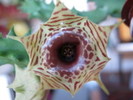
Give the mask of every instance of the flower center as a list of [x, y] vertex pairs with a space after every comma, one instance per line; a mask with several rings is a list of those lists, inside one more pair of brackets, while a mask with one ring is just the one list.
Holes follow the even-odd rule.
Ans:
[[76, 45], [73, 43], [65, 43], [59, 47], [58, 54], [59, 59], [64, 62], [69, 63], [73, 62], [75, 60], [76, 52]]
[[90, 60], [93, 56], [90, 42], [87, 40], [78, 32], [75, 33], [70, 31], [60, 31], [62, 32], [54, 33], [55, 34], [51, 36], [51, 38], [47, 40], [42, 48], [43, 48], [42, 53], [44, 54], [43, 57], [45, 66], [48, 66], [48, 68], [55, 68], [54, 70], [67, 70], [72, 68], [72, 70], [75, 70], [85, 64], [89, 64]]

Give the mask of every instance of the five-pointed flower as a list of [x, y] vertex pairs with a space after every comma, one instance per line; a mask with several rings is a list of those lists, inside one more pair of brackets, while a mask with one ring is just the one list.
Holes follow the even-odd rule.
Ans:
[[30, 61], [28, 65], [28, 69], [33, 72], [38, 76], [40, 77], [41, 81], [44, 85], [43, 88], [46, 89], [64, 89], [69, 92], [73, 94], [74, 94], [79, 90], [82, 85], [89, 81], [93, 80], [97, 81], [103, 90], [107, 93], [109, 93], [108, 92], [99, 78], [99, 72], [103, 69], [105, 65], [109, 60], [108, 56], [107, 58], [106, 48], [108, 41], [109, 33], [111, 32], [112, 28], [116, 27], [118, 25], [103, 27], [99, 26], [96, 24], [90, 21], [86, 18], [75, 15], [69, 10], [59, 1], [56, 5], [51, 17], [48, 21], [41, 25], [40, 29], [36, 33], [26, 37], [14, 37], [8, 36], [21, 42], [25, 47], [29, 55]]

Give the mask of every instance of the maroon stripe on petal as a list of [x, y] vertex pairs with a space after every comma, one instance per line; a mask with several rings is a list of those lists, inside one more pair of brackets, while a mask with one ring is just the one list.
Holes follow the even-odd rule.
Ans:
[[33, 63], [35, 62], [33, 62], [35, 58], [35, 53], [32, 55], [30, 56], [32, 56], [31, 60], [31, 64], [33, 67]]
[[44, 70], [44, 69], [40, 67], [36, 69], [43, 70]]
[[34, 59], [36, 59], [33, 65], [39, 64], [38, 63], [38, 56]]
[[68, 14], [64, 14], [61, 16], [76, 16], [72, 14], [73, 15]]
[[50, 20], [57, 19], [58, 17], [57, 16], [55, 17], [50, 18]]
[[96, 38], [90, 26], [89, 22], [86, 22], [88, 27], [89, 27], [90, 30], [95, 40], [96, 41], [99, 48], [103, 56], [106, 57], [106, 55], [102, 50], [99, 43]]
[[64, 84], [62, 84], [69, 92], [70, 90], [71, 89]]
[[69, 9], [65, 8], [62, 8], [62, 9], [53, 13], [53, 15], [55, 15], [63, 11], [67, 11]]
[[75, 91], [77, 88], [77, 84], [78, 86], [79, 82], [80, 81], [75, 82], [74, 87]]
[[54, 24], [50, 25], [52, 24], [44, 24], [45, 26], [54, 27], [61, 25], [60, 24], [52, 25]]
[[104, 48], [105, 50], [105, 46], [97, 30], [94, 25], [90, 22], [93, 27], [94, 28], [96, 33], [97, 33], [98, 38], [99, 38], [102, 44], [102, 45]]
[[101, 27], [98, 27], [98, 28], [102, 33], [103, 31], [104, 36], [107, 37], [107, 36], [106, 32], [101, 29]]
[[107, 62], [105, 61], [102, 62], [97, 65], [101, 65]]
[[63, 21], [75, 19], [80, 17], [73, 17], [75, 18], [72, 17], [70, 18], [59, 19], [57, 20], [51, 21], [48, 23], [55, 23], [61, 21]]
[[82, 20], [84, 18], [81, 18], [78, 20], [67, 23], [65, 24], [71, 24]]
[[56, 6], [58, 7], [61, 3], [62, 2], [58, 2]]

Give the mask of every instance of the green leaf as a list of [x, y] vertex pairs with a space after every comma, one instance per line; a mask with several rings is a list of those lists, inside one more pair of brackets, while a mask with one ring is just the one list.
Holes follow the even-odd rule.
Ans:
[[21, 6], [20, 8], [23, 12], [28, 13], [30, 18], [38, 18], [44, 21], [47, 21], [49, 18], [51, 14], [54, 7], [53, 1], [50, 5], [49, 3], [49, 5], [44, 2], [44, 0], [24, 0], [24, 1]]
[[120, 17], [122, 8], [125, 1], [126, 0], [93, 0], [96, 2], [97, 8], [106, 8], [108, 13], [106, 14], [111, 15], [113, 16], [117, 14], [117, 17]]
[[99, 23], [105, 19], [106, 19], [106, 17], [110, 15], [110, 16], [119, 17], [121, 16], [121, 12], [123, 4], [124, 4], [125, 0], [87, 0], [89, 1], [87, 2], [92, 1], [96, 3], [97, 7], [95, 10], [87, 12], [80, 12], [74, 9], [72, 11], [78, 15], [82, 16], [86, 16], [87, 17], [92, 21], [96, 23]]
[[26, 67], [28, 63], [29, 59], [28, 55], [24, 47], [20, 42], [10, 39], [4, 38], [0, 38], [0, 65], [7, 64], [7, 63], [10, 64], [18, 64], [22, 67]]
[[[7, 64], [17, 64], [21, 67], [23, 68], [26, 67], [29, 61], [29, 58], [27, 53], [23, 45], [19, 42], [18, 41], [7, 38], [0, 38], [0, 65]], [[8, 34], [10, 36], [16, 36], [15, 32], [14, 31], [14, 27], [12, 27]], [[32, 34], [31, 33], [31, 31], [29, 31], [26, 35]]]
[[13, 64], [13, 61], [10, 59], [6, 57], [1, 57], [0, 55], [0, 65], [9, 64]]
[[[87, 17], [92, 21], [96, 23], [98, 23], [102, 21], [109, 15], [117, 17], [120, 17], [122, 7], [125, 1], [126, 0], [116, 0], [118, 1], [114, 0], [90, 0], [88, 1], [92, 1], [96, 2], [97, 8], [98, 9], [88, 12], [89, 11], [85, 12], [80, 12], [74, 9], [73, 10], [74, 13], [81, 16]], [[44, 0], [26, 0], [21, 4], [23, 5], [19, 8], [23, 9], [21, 10], [29, 14], [30, 18], [38, 18], [42, 20], [43, 21], [47, 21], [49, 18], [53, 10], [54, 6], [53, 2], [50, 4], [49, 5], [44, 2]]]
[[12, 36], [16, 36], [14, 29], [14, 27], [12, 27], [9, 32], [8, 35]]
[[[87, 18], [95, 23], [99, 23], [105, 19], [108, 15], [108, 12], [106, 8], [100, 8], [92, 11], [86, 12], [80, 12], [74, 9], [71, 11], [80, 16], [84, 16], [89, 17]], [[97, 15], [97, 16], [96, 17], [96, 15]]]
[[0, 66], [6, 64], [10, 64], [14, 65], [15, 64], [20, 65], [21, 68], [25, 68], [27, 65], [27, 63], [25, 62], [21, 62], [16, 59], [17, 58], [12, 57], [8, 58], [10, 57], [6, 57], [0, 56]]
[[35, 0], [25, 0], [22, 4], [22, 6], [20, 7], [23, 11], [28, 13], [31, 14], [34, 12], [36, 12], [40, 10], [40, 8], [38, 8], [38, 5]]

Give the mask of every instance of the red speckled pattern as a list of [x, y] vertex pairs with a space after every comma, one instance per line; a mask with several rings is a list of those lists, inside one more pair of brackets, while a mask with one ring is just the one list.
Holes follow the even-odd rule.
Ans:
[[[44, 85], [43, 87], [46, 89], [64, 89], [72, 94], [75, 94], [80, 88], [83, 84], [89, 81], [93, 80], [97, 81], [103, 90], [107, 93], [108, 93], [107, 89], [106, 89], [101, 81], [100, 82], [99, 75], [100, 71], [104, 68], [105, 65], [109, 60], [108, 56], [107, 58], [106, 48], [108, 40], [109, 34], [114, 26], [108, 26], [102, 27], [90, 21], [86, 18], [74, 15], [70, 10], [69, 10], [59, 1], [56, 6], [50, 19], [45, 23], [41, 25], [40, 29], [36, 33], [26, 37], [21, 38], [17, 38], [25, 47], [29, 55], [30, 61], [28, 66], [29, 70], [34, 72], [36, 75], [40, 76], [41, 81]], [[76, 45], [75, 60], [70, 63], [64, 62], [60, 60], [57, 54], [59, 54], [57, 52], [59, 47], [65, 43], [69, 43], [68, 42], [73, 44]]]

